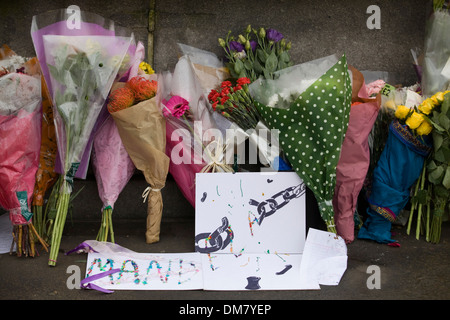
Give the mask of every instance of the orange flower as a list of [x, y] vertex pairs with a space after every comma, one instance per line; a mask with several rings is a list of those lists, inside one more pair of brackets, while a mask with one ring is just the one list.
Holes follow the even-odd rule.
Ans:
[[134, 104], [135, 100], [134, 93], [129, 87], [125, 86], [117, 89], [111, 92], [110, 97], [109, 95], [108, 109], [110, 113], [116, 112], [126, 108], [130, 107]]
[[134, 94], [136, 102], [137, 102], [153, 98], [156, 94], [157, 90], [157, 82], [153, 80], [149, 80], [143, 77], [137, 76], [132, 78], [127, 82], [127, 86], [130, 87]]

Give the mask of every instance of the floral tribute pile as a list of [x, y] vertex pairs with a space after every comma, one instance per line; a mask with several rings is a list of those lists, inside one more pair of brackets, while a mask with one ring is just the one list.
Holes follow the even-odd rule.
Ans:
[[52, 11], [33, 18], [31, 31], [36, 57], [31, 59], [20, 57], [5, 45], [0, 50], [0, 205], [9, 214], [14, 240], [10, 250], [20, 256], [38, 256], [41, 247], [49, 252], [49, 266], [56, 266], [68, 214], [76, 215], [74, 185], [77, 179], [85, 179], [88, 166], [92, 164], [102, 206], [99, 211], [98, 241], [117, 242], [113, 226], [113, 212], [120, 195], [135, 174], [142, 173], [148, 186], [139, 196], [148, 202], [145, 238], [147, 243], [159, 242], [162, 215], [164, 189], [169, 172], [188, 201], [195, 208], [195, 173], [237, 172], [249, 169], [241, 161], [239, 151], [242, 146], [258, 150], [258, 169], [296, 172], [316, 199], [318, 212], [323, 221], [323, 228], [340, 236], [348, 243], [361, 238], [392, 246], [400, 245], [391, 232], [392, 226], [407, 211], [406, 231], [410, 234], [414, 223], [416, 239], [423, 235], [428, 242], [439, 243], [442, 223], [448, 219], [450, 206], [450, 45], [449, 41], [450, 13], [443, 7], [435, 6], [427, 22], [422, 65], [417, 64], [418, 82], [407, 87], [389, 83], [382, 76], [369, 80], [368, 74], [353, 67], [345, 54], [327, 56], [297, 64], [291, 56], [292, 43], [279, 31], [272, 28], [254, 28], [250, 25], [237, 35], [230, 32], [217, 40], [224, 56], [220, 56], [184, 45], [174, 71], [155, 71], [145, 60], [145, 45], [136, 42], [132, 32], [96, 14], [82, 11], [74, 5], [67, 9]]

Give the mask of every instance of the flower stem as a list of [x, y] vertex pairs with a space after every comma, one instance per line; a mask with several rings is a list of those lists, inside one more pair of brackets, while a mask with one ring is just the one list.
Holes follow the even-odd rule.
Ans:
[[71, 187], [67, 181], [63, 181], [61, 193], [59, 197], [58, 196], [56, 217], [54, 223], [52, 235], [52, 241], [49, 260], [49, 266], [56, 266], [57, 259], [59, 251], [62, 235], [64, 228], [68, 210], [70, 198], [71, 191]]

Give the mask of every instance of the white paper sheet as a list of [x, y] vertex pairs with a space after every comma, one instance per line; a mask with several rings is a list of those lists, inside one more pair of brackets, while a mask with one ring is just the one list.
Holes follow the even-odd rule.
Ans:
[[325, 285], [338, 285], [347, 267], [347, 248], [344, 240], [340, 237], [332, 233], [310, 228], [308, 234], [305, 245], [299, 276], [303, 279], [308, 279], [311, 283], [315, 283]]

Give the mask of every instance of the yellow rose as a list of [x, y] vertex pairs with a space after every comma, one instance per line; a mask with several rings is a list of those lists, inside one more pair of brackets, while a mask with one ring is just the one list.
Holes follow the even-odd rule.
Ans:
[[439, 92], [437, 93], [431, 97], [432, 99], [437, 101], [437, 104], [441, 104], [443, 102], [445, 93], [443, 92]]
[[406, 121], [406, 126], [407, 124], [409, 128], [413, 130], [419, 127], [424, 120], [424, 116], [421, 114], [414, 111], [408, 118]]
[[387, 107], [389, 109], [395, 110], [396, 108], [395, 102], [392, 100], [388, 100], [390, 101], [385, 102], [385, 107]]
[[423, 121], [420, 125], [416, 130], [416, 133], [419, 135], [427, 135], [431, 132], [433, 128], [431, 124], [427, 121]]
[[426, 99], [419, 105], [418, 110], [427, 115], [431, 113], [431, 112], [434, 108], [436, 105], [436, 104], [432, 98], [427, 98], [429, 99]]
[[395, 112], [395, 116], [399, 119], [405, 119], [408, 114], [411, 110], [411, 109], [403, 105], [399, 105], [396, 110]]

